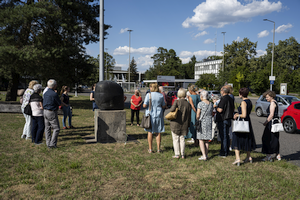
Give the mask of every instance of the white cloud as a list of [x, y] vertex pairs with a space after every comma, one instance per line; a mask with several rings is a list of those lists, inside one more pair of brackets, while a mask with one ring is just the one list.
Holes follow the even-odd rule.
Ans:
[[149, 69], [149, 67], [153, 65], [153, 59], [151, 57], [154, 55], [145, 55], [147, 56], [142, 56], [138, 57], [136, 61], [137, 63], [138, 68], [141, 69], [141, 68], [143, 69], [147, 69], [145, 70]]
[[268, 0], [258, 1], [254, 0], [249, 3], [242, 4], [236, 0], [207, 0], [199, 5], [192, 11], [196, 14], [190, 18], [189, 16], [181, 25], [185, 28], [189, 28], [194, 26], [199, 28], [199, 30], [203, 30], [209, 27], [215, 27], [220, 28], [228, 24], [235, 23], [241, 21], [250, 21], [252, 17], [263, 15], [276, 11], [280, 11], [282, 7], [282, 3], [280, 1], [276, 2], [269, 2]]
[[264, 50], [257, 50], [256, 53], [257, 51], [256, 57], [259, 57], [267, 54], [268, 53]]
[[121, 34], [128, 31], [130, 29], [128, 28], [124, 28], [126, 29], [121, 29], [120, 31], [120, 35]]
[[203, 31], [199, 33], [194, 36], [195, 38], [208, 34], [208, 32], [204, 31]]
[[193, 52], [187, 51], [182, 51], [179, 55], [180, 59], [181, 59], [183, 64], [189, 62], [191, 57], [194, 55], [196, 56], [196, 60], [199, 61], [201, 61], [203, 59], [209, 57], [207, 56], [212, 56], [216, 54], [216, 55], [220, 56], [224, 55], [220, 52], [210, 51], [205, 50], [202, 50]]
[[258, 32], [258, 38], [260, 38], [265, 37], [269, 35], [269, 31], [265, 30], [263, 32], [262, 30], [259, 34]]
[[286, 25], [282, 25], [278, 27], [275, 31], [276, 33], [289, 32], [290, 31], [290, 27], [291, 28], [294, 26], [289, 23]]
[[208, 39], [203, 42], [206, 44], [208, 44], [216, 42], [212, 39]]
[[[157, 47], [143, 47], [136, 49], [135, 49], [131, 47], [130, 48], [130, 53], [135, 54], [155, 54], [157, 50]], [[114, 50], [113, 55], [124, 55], [129, 54], [129, 48], [130, 47], [126, 46], [123, 47], [120, 46]]]
[[239, 42], [242, 41], [240, 40], [242, 39], [238, 36], [236, 40], [234, 41]]

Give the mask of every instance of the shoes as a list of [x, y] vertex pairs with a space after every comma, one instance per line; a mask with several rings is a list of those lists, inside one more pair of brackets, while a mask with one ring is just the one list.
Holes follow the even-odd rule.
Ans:
[[222, 155], [218, 155], [218, 157], [226, 158], [228, 156]]
[[130, 125], [133, 126], [133, 124]]
[[279, 162], [281, 159], [281, 157], [279, 153], [276, 157], [276, 158]]
[[53, 149], [58, 147], [56, 145], [54, 146], [48, 146], [49, 149]]
[[186, 142], [190, 143], [194, 143], [194, 139], [192, 138], [192, 139]]
[[231, 164], [235, 165], [240, 166], [240, 160], [236, 160]]
[[21, 139], [25, 139], [26, 137], [26, 135], [21, 135]]
[[179, 159], [181, 157], [178, 155], [174, 155], [176, 156], [172, 156], [172, 158]]
[[253, 162], [251, 157], [247, 157], [244, 161], [244, 163], [250, 162], [251, 164]]
[[63, 127], [63, 129], [69, 129], [67, 127]]
[[185, 159], [185, 156], [181, 156], [182, 159]]
[[26, 140], [32, 140], [32, 138], [30, 137], [26, 137]]
[[35, 143], [35, 145], [40, 145], [44, 143], [41, 142], [37, 142], [39, 143]]
[[264, 161], [268, 161], [272, 162], [273, 160], [271, 155], [267, 155], [264, 159], [261, 160]]
[[76, 127], [71, 126], [67, 127], [70, 129], [74, 129]]
[[229, 151], [232, 151], [232, 149], [233, 148], [229, 147]]
[[197, 159], [200, 161], [207, 161], [207, 158], [204, 158], [202, 155], [201, 157]]

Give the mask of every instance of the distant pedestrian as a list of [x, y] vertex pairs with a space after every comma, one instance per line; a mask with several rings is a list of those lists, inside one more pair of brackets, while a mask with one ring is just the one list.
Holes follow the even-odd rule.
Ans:
[[90, 101], [92, 101], [92, 106], [94, 112], [95, 109], [99, 109], [95, 101], [94, 95], [95, 91], [96, 84], [97, 83], [93, 84], [91, 93], [90, 94]]
[[32, 112], [32, 127], [31, 131], [32, 135], [32, 142], [33, 142], [38, 145], [38, 144], [42, 144], [44, 130], [45, 126], [44, 125], [43, 106], [43, 99], [40, 95], [40, 94], [42, 91], [42, 85], [38, 84], [36, 84], [33, 86], [34, 94], [32, 94], [29, 101], [31, 106]]
[[[167, 104], [166, 94], [165, 94], [163, 86], [159, 86], [159, 92], [163, 95], [165, 104], [166, 106]], [[165, 109], [162, 110], [165, 111]]]
[[69, 129], [74, 128], [72, 125], [72, 111], [70, 105], [68, 91], [69, 93], [70, 89], [68, 86], [63, 86], [61, 90], [61, 98], [63, 114], [63, 118], [62, 121], [63, 125], [63, 129], [67, 129], [66, 122], [67, 117], [68, 119]]
[[[46, 142], [48, 148], [56, 148], [57, 146], [57, 139], [59, 134], [60, 128], [57, 112], [60, 105], [61, 105], [61, 101], [58, 95], [54, 90], [57, 88], [57, 84], [55, 80], [54, 79], [50, 79], [47, 83], [47, 87], [50, 88], [44, 94], [44, 98], [43, 102], [44, 112], [45, 132]], [[51, 135], [51, 127], [53, 130], [52, 137]]]
[[133, 94], [130, 101], [131, 105], [130, 107], [131, 109], [131, 126], [133, 126], [134, 116], [134, 114], [136, 114], [137, 124], [137, 126], [141, 125], [139, 123], [139, 114], [142, 103], [142, 98], [140, 94], [140, 91], [136, 89], [134, 96]]
[[28, 88], [26, 90], [23, 95], [23, 99], [21, 109], [26, 121], [23, 130], [23, 134], [22, 132], [21, 138], [26, 138], [26, 140], [27, 140], [31, 138], [31, 128], [32, 118], [31, 116], [24, 113], [24, 109], [27, 105], [29, 103], [30, 97], [34, 92], [33, 87], [36, 84], [38, 84], [38, 82], [33, 80], [34, 81], [30, 81], [29, 84]]

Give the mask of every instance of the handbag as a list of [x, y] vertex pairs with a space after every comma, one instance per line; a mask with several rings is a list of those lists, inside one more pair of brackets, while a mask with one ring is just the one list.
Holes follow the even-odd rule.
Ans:
[[[283, 125], [280, 120], [275, 118], [276, 119], [272, 119], [271, 132], [274, 133], [284, 131]], [[274, 125], [274, 120], [278, 120], [279, 122], [280, 123], [275, 123]]]
[[[151, 120], [150, 113], [146, 114], [148, 115], [144, 114], [144, 117], [143, 115], [142, 120], [140, 126], [141, 127], [146, 129], [150, 129], [151, 127]], [[149, 113], [151, 110], [151, 93], [149, 93]]]
[[176, 108], [175, 111], [171, 112], [170, 112], [164, 117], [168, 120], [175, 120], [177, 118], [178, 108]]
[[25, 107], [24, 109], [24, 113], [27, 115], [32, 115], [32, 110], [29, 102]]
[[206, 113], [209, 108], [209, 105], [211, 104], [209, 104], [205, 112], [202, 117], [201, 119], [200, 117], [200, 119], [196, 121], [194, 127], [195, 125], [196, 130], [200, 132], [201, 130], [201, 125], [202, 121], [201, 121], [203, 117], [204, 117]]
[[245, 133], [249, 133], [250, 131], [249, 125], [249, 121], [245, 121], [243, 118], [241, 121], [239, 116], [237, 119], [233, 121], [233, 123], [232, 132]]

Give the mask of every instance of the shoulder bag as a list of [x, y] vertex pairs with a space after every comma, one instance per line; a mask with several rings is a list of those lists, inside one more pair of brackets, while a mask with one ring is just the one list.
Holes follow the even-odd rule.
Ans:
[[245, 133], [249, 133], [250, 131], [249, 125], [249, 121], [245, 121], [243, 118], [241, 121], [239, 116], [237, 119], [233, 121], [233, 123], [232, 132]]
[[[178, 107], [174, 110], [176, 111], [170, 112], [164, 117], [168, 120], [175, 120], [177, 118], [178, 108]], [[178, 103], [178, 101], [175, 102]]]
[[195, 126], [197, 131], [200, 131], [201, 129], [201, 121], [202, 119], [205, 115], [207, 111], [208, 110], [211, 103], [210, 102], [205, 112], [202, 117], [201, 119], [200, 117], [200, 119], [196, 121], [194, 126]]
[[32, 110], [29, 102], [25, 107], [24, 109], [24, 113], [27, 115], [32, 115]]
[[[284, 131], [283, 125], [280, 120], [281, 119], [276, 118], [274, 119], [272, 119], [271, 132], [274, 133]], [[278, 123], [274, 123], [275, 120], [278, 120]]]
[[140, 127], [147, 129], [150, 129], [151, 127], [151, 120], [150, 116], [151, 106], [151, 91], [149, 94], [149, 112], [147, 116], [145, 113], [142, 119]]

